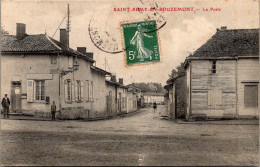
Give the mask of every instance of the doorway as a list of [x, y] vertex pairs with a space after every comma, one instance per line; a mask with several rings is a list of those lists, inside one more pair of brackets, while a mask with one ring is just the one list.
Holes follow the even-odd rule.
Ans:
[[12, 81], [11, 84], [11, 108], [12, 112], [17, 113], [21, 113], [21, 81]]

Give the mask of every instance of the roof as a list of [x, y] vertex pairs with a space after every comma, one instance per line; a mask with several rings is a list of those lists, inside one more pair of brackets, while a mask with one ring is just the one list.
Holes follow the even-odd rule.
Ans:
[[166, 82], [168, 85], [171, 84], [173, 84], [175, 80], [176, 80], [181, 77], [185, 76], [185, 74], [179, 74], [181, 75], [177, 75], [177, 76], [173, 78], [169, 78]]
[[171, 86], [172, 88], [173, 85], [172, 84], [168, 84], [164, 86], [164, 89], [169, 90]]
[[50, 41], [44, 34], [40, 34], [38, 35], [27, 35], [21, 40], [17, 40], [16, 36], [14, 35], [8, 35], [2, 36], [1, 41], [1, 51], [4, 52], [48, 52], [59, 51], [61, 50], [52, 43]]
[[129, 89], [130, 87], [139, 91], [141, 91], [141, 89], [137, 87], [133, 84], [130, 84], [126, 85]]
[[16, 36], [14, 35], [7, 35], [1, 36], [1, 52], [4, 53], [22, 53], [20, 54], [27, 53], [66, 53], [72, 55], [78, 56], [82, 58], [84, 58], [91, 62], [95, 62], [93, 59], [88, 56], [81, 53], [71, 48], [66, 47], [65, 45], [58, 41], [44, 34], [32, 35], [28, 35], [26, 34], [24, 38], [21, 40], [17, 40]]
[[191, 55], [187, 58], [209, 58], [228, 57], [233, 57], [241, 55], [245, 56], [250, 55], [258, 54], [259, 52], [259, 29], [232, 29], [228, 30], [217, 30], [217, 32], [203, 45], [199, 48]]
[[120, 83], [108, 80], [105, 81], [105, 82], [110, 85], [118, 86], [122, 86], [121, 85]]
[[94, 62], [95, 62], [93, 59], [86, 55], [73, 49], [66, 46], [62, 43], [52, 38], [48, 37], [50, 40], [52, 42], [58, 46], [59, 47], [60, 47], [63, 52], [66, 53], [73, 55], [78, 56], [82, 58], [84, 58], [93, 63]]
[[164, 96], [164, 93], [150, 92], [144, 92], [143, 95], [146, 96]]
[[106, 75], [111, 75], [111, 73], [104, 70], [95, 66], [91, 66], [91, 69], [96, 70], [94, 71], [100, 72]]

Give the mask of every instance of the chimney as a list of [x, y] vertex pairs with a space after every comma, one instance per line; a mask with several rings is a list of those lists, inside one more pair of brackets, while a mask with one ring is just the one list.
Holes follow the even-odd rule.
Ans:
[[85, 55], [86, 55], [86, 47], [77, 47], [77, 51]]
[[219, 29], [222, 31], [223, 31], [227, 30], [227, 26], [223, 26]]
[[112, 75], [111, 77], [111, 81], [116, 82], [116, 75]]
[[24, 38], [26, 30], [26, 25], [22, 23], [17, 23], [16, 36], [17, 40], [22, 40]]
[[60, 29], [60, 42], [66, 46], [69, 47], [69, 34], [66, 29]]
[[87, 52], [86, 55], [92, 59], [93, 59], [93, 52]]
[[123, 84], [123, 78], [119, 78], [119, 83], [122, 84]]

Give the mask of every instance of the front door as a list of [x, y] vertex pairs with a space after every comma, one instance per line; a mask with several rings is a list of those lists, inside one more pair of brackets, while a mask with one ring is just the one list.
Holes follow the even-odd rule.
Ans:
[[21, 82], [19, 81], [12, 81], [11, 86], [11, 108], [12, 112], [19, 113], [21, 113]]

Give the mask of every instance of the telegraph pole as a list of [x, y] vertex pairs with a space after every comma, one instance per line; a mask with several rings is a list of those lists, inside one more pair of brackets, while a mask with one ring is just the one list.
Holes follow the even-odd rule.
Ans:
[[[71, 26], [70, 15], [70, 11], [69, 4], [67, 4], [67, 26], [66, 30], [67, 28], [68, 41], [68, 45], [69, 45], [69, 33], [71, 30]], [[69, 46], [68, 46], [68, 47], [69, 47]]]

